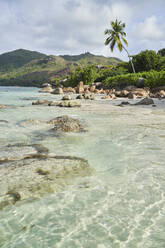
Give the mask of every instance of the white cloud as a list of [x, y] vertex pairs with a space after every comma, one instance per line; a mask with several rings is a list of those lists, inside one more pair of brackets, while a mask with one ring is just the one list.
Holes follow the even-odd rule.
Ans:
[[165, 30], [162, 25], [158, 23], [158, 19], [154, 16], [153, 16], [146, 18], [144, 21], [139, 23], [135, 26], [133, 31], [135, 36], [136, 36], [144, 40], [156, 40], [156, 41], [164, 38], [165, 36]]
[[[129, 45], [128, 50], [132, 53], [139, 52], [139, 48], [142, 43], [146, 46], [148, 41], [150, 41], [148, 49], [152, 49], [152, 47], [159, 48], [164, 45], [163, 38], [165, 31], [159, 24], [159, 22], [164, 23], [155, 17], [159, 15], [150, 15], [151, 9], [154, 13], [156, 6], [160, 6], [158, 2], [162, 3], [163, 0], [157, 0], [156, 5], [154, 5], [154, 1], [148, 3], [148, 7], [143, 13], [142, 11], [143, 3], [146, 7], [146, 1], [124, 0], [47, 0], [0, 0], [0, 19], [1, 41], [0, 52], [21, 48], [36, 50], [50, 54], [77, 54], [86, 51], [98, 54], [103, 54], [109, 56], [117, 56], [124, 59], [127, 57], [124, 52], [120, 53], [116, 48], [112, 54], [108, 47], [104, 46], [105, 37], [104, 34], [104, 30], [109, 27], [110, 21], [117, 18], [126, 23], [126, 31], [128, 35], [127, 37]], [[140, 22], [144, 16], [145, 15], [150, 17], [145, 19], [144, 22]], [[164, 21], [164, 12], [162, 16]], [[136, 22], [136, 25], [133, 29], [133, 27]], [[132, 27], [134, 32], [131, 32]]]

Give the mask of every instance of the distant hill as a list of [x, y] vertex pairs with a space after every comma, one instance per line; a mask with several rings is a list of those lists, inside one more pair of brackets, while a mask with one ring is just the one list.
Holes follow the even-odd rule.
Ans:
[[13, 70], [23, 66], [24, 65], [31, 61], [36, 59], [40, 59], [46, 57], [47, 55], [34, 51], [32, 51], [21, 49], [20, 49], [0, 55], [0, 72], [4, 72]]
[[66, 60], [73, 63], [73, 62], [77, 62], [79, 64], [94, 64], [109, 65], [113, 65], [111, 64], [115, 65], [120, 62], [121, 62], [121, 60], [117, 58], [113, 57], [106, 57], [98, 55], [94, 55], [88, 52], [83, 54], [77, 55], [63, 55], [59, 56]]
[[122, 61], [120, 59], [111, 57], [109, 58], [102, 56], [94, 55], [90, 53], [86, 53], [78, 55], [66, 55], [56, 56], [52, 55], [48, 56], [48, 55], [33, 51], [23, 50], [25, 49], [20, 49], [0, 55], [0, 85], [8, 85], [31, 86], [39, 86], [45, 82], [49, 82], [57, 78], [66, 77], [70, 71], [79, 65], [89, 65], [93, 64], [106, 66], [111, 65], [115, 65]]

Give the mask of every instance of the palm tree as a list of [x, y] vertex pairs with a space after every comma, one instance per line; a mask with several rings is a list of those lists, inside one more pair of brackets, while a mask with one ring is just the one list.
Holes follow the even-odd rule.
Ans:
[[126, 51], [134, 73], [135, 73], [135, 71], [133, 63], [130, 55], [128, 51], [122, 43], [122, 40], [126, 46], [128, 46], [128, 42], [127, 41], [124, 37], [126, 36], [126, 33], [124, 32], [125, 24], [120, 21], [119, 22], [116, 18], [115, 22], [113, 21], [110, 22], [112, 29], [106, 29], [104, 33], [106, 35], [110, 35], [106, 38], [105, 45], [109, 45], [112, 52], [113, 52], [115, 46], [117, 43], [118, 48], [120, 52], [124, 49]]

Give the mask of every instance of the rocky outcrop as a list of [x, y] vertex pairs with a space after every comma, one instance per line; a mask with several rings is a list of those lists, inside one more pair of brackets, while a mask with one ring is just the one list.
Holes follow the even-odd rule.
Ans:
[[5, 166], [0, 166], [0, 210], [7, 206], [17, 203], [19, 201], [30, 198], [39, 198], [46, 194], [58, 192], [68, 185], [72, 184], [77, 177], [81, 177], [90, 176], [94, 170], [89, 166], [88, 162], [84, 159], [75, 157], [67, 156], [58, 156], [50, 157], [46, 155], [40, 156], [34, 158], [30, 157], [25, 159], [9, 162], [4, 163]]
[[154, 104], [154, 103], [153, 99], [149, 98], [145, 98], [140, 101], [134, 104], [137, 105], [150, 105]]
[[48, 123], [53, 124], [54, 126], [53, 130], [55, 131], [70, 132], [81, 132], [86, 130], [84, 128], [78, 119], [73, 118], [66, 116], [68, 115], [63, 115], [65, 116], [58, 117], [54, 119], [49, 121]]

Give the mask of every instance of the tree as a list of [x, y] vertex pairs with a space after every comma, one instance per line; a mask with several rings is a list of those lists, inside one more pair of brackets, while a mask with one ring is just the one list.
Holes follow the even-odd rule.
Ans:
[[134, 56], [133, 57], [133, 61], [136, 71], [136, 72], [140, 72], [153, 70], [157, 70], [158, 67], [159, 57], [155, 51], [153, 50], [145, 50]]
[[130, 55], [128, 51], [122, 43], [122, 40], [126, 46], [128, 46], [128, 42], [127, 41], [124, 37], [126, 36], [126, 33], [124, 32], [125, 24], [120, 21], [119, 22], [116, 18], [115, 22], [113, 21], [110, 22], [111, 28], [112, 29], [106, 29], [104, 33], [104, 34], [109, 36], [106, 38], [105, 45], [109, 45], [112, 52], [113, 52], [115, 46], [117, 43], [118, 48], [120, 52], [124, 49], [126, 52], [129, 58], [129, 60], [131, 64], [133, 72], [135, 73], [135, 71], [133, 63]]
[[157, 54], [161, 57], [165, 56], [165, 48], [161, 49], [160, 49]]

